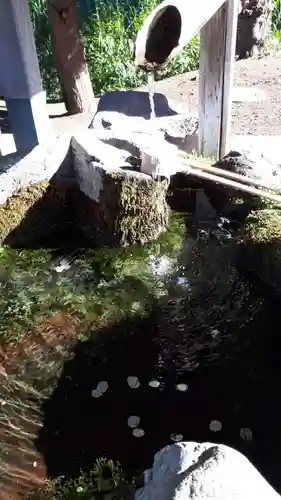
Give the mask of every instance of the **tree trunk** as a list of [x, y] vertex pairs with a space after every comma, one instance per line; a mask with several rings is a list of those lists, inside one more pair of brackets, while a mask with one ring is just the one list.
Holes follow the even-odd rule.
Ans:
[[256, 55], [262, 50], [264, 43], [271, 29], [271, 18], [273, 10], [273, 0], [240, 0], [240, 11], [238, 17], [237, 37], [236, 50], [236, 54], [239, 59], [242, 59]]
[[76, 0], [49, 0], [48, 5], [48, 17], [51, 28], [52, 46], [54, 61], [59, 77], [62, 89], [62, 93], [67, 111], [72, 114], [93, 110], [95, 106], [94, 95], [87, 65], [85, 58], [83, 45], [80, 36], [76, 6]]

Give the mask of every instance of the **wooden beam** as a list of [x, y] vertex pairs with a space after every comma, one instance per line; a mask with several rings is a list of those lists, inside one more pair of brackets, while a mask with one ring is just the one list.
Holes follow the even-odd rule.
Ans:
[[6, 102], [12, 131], [14, 135], [16, 145], [18, 150], [28, 150], [44, 140], [50, 130], [45, 95], [43, 91], [33, 34], [33, 30], [29, 12], [28, 0], [0, 0], [0, 65], [1, 69], [0, 76], [1, 82], [0, 87]]
[[233, 86], [233, 70], [235, 51], [237, 18], [238, 12], [238, 4], [239, 0], [227, 0], [201, 30], [200, 35], [200, 57], [199, 80], [199, 150], [200, 154], [217, 158], [224, 154], [227, 149], [227, 137], [229, 133], [231, 118], [232, 88]]

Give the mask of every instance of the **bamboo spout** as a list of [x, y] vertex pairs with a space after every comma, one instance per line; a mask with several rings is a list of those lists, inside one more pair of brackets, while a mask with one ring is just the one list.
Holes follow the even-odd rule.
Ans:
[[143, 25], [137, 35], [134, 50], [135, 65], [149, 71], [154, 71], [163, 67], [169, 59], [182, 50], [185, 46], [201, 28], [214, 14], [221, 6], [225, 0], [210, 0], [206, 1], [203, 8], [201, 3], [195, 0], [165, 0], [151, 12], [145, 20]]

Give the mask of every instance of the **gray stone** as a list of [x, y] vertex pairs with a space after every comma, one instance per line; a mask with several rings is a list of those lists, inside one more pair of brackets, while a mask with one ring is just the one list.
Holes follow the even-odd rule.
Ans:
[[216, 163], [215, 166], [241, 175], [247, 176], [253, 179], [269, 185], [275, 188], [281, 188], [281, 166], [271, 162], [262, 156], [255, 155], [255, 152], [245, 154], [235, 151], [231, 151]]
[[209, 443], [181, 442], [166, 447], [155, 455], [152, 470], [146, 474], [147, 481], [144, 487], [135, 493], [135, 500], [247, 500], [280, 500], [280, 496], [275, 491], [249, 461], [246, 457], [237, 451], [227, 446]]
[[72, 160], [70, 152], [70, 140], [71, 136], [68, 134], [64, 134], [59, 137], [51, 140], [43, 145], [39, 145], [33, 149], [29, 154], [22, 154], [18, 152], [13, 153], [0, 157], [0, 205], [4, 204], [10, 196], [20, 189], [44, 181], [49, 181], [55, 174], [67, 177], [72, 177]]
[[168, 143], [173, 144], [183, 151], [190, 152], [198, 149], [198, 127], [199, 121], [196, 115], [179, 114], [173, 111], [169, 106], [167, 99], [161, 94], [155, 94], [154, 98], [156, 114], [156, 118], [149, 120], [151, 112], [148, 93], [142, 92], [119, 92], [110, 92], [102, 96], [98, 109], [89, 127], [98, 130], [113, 130], [116, 134], [135, 133], [149, 134], [155, 136], [163, 137]]
[[[96, 131], [90, 130], [73, 137], [71, 142], [76, 180], [79, 190], [77, 199], [76, 222], [87, 237], [101, 244], [116, 244], [124, 246], [136, 243], [144, 243], [159, 236], [167, 228], [169, 210], [166, 201], [166, 195], [168, 184], [167, 180], [158, 181], [132, 167], [128, 162], [129, 152], [125, 149], [119, 149], [107, 143], [110, 139], [114, 142], [115, 138], [113, 133], [100, 134], [97, 139]], [[125, 136], [122, 141], [122, 147], [127, 144]]]

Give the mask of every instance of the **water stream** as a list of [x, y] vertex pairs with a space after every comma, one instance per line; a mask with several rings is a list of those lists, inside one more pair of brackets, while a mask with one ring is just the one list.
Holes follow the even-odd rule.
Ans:
[[155, 109], [154, 95], [155, 93], [155, 76], [153, 72], [149, 72], [148, 75], [148, 86], [149, 98], [150, 106], [151, 110], [150, 119], [154, 119], [156, 118]]
[[[200, 231], [187, 235], [183, 220], [176, 216], [172, 221], [169, 230], [156, 241], [141, 248], [93, 250], [68, 256], [41, 250], [18, 251], [3, 249], [0, 254], [0, 312], [1, 316], [0, 413], [1, 448], [0, 453], [0, 478], [2, 498], [17, 499], [29, 489], [41, 483], [45, 477], [73, 476], [90, 469], [96, 457], [106, 456], [119, 461], [129, 473], [150, 466], [155, 451], [177, 439], [221, 442], [235, 447], [247, 455], [273, 485], [281, 491], [279, 468], [280, 461], [281, 379], [278, 330], [280, 305], [260, 287], [241, 276], [229, 258], [230, 247], [219, 238]], [[139, 438], [127, 422], [130, 416], [138, 417]], [[104, 391], [98, 390], [100, 381], [106, 382]], [[221, 424], [215, 433], [214, 420]]]

